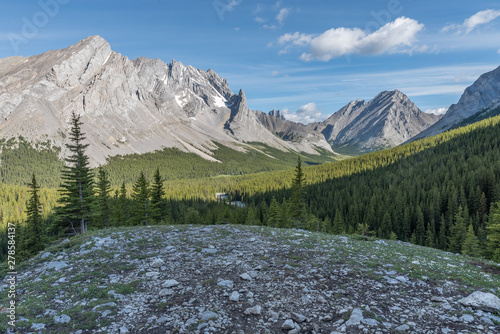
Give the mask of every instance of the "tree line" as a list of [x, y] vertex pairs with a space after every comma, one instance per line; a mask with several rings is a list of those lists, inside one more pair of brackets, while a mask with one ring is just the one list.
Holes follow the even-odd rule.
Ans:
[[[209, 224], [231, 223], [303, 228], [322, 232], [371, 235], [382, 238], [397, 239], [450, 251], [500, 260], [500, 148], [500, 117], [496, 117], [475, 124], [393, 149], [369, 154], [340, 162], [302, 168], [300, 160], [295, 170], [236, 177], [181, 181], [176, 183], [166, 182], [159, 169], [155, 169], [153, 180], [149, 182], [147, 171], [141, 172], [131, 188], [124, 183], [117, 189], [111, 190], [109, 176], [104, 169], [99, 170], [95, 185], [92, 174], [78, 173], [69, 169], [85, 165], [83, 156], [74, 152], [62, 173], [67, 178], [61, 189], [58, 207], [53, 215], [41, 217], [47, 240], [61, 234], [82, 233], [88, 228], [166, 223]], [[75, 191], [79, 188], [71, 181], [76, 174], [89, 176], [88, 207], [78, 201], [87, 195]], [[245, 208], [214, 202], [215, 193], [223, 189], [229, 193], [230, 201], [240, 200], [246, 203]], [[35, 233], [33, 228], [26, 228], [25, 241]], [[67, 198], [72, 191], [73, 201]], [[34, 197], [32, 185], [30, 197]], [[28, 221], [32, 219], [28, 209]]]

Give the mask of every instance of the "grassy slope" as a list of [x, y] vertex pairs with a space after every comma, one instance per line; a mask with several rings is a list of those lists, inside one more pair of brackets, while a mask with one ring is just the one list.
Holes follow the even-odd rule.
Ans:
[[[61, 332], [79, 330], [92, 330], [109, 324], [109, 319], [101, 318], [93, 307], [117, 301], [107, 292], [113, 290], [117, 293], [125, 295], [144, 292], [148, 287], [147, 281], [134, 281], [126, 284], [120, 283], [107, 284], [110, 275], [118, 273], [124, 275], [141, 270], [141, 263], [133, 260], [149, 261], [158, 255], [165, 246], [190, 247], [192, 252], [198, 252], [204, 246], [197, 238], [207, 239], [224, 244], [224, 238], [236, 238], [241, 237], [225, 230], [226, 226], [220, 226], [197, 237], [188, 232], [200, 226], [185, 225], [117, 228], [90, 232], [73, 238], [68, 242], [51, 246], [46, 250], [52, 254], [44, 259], [39, 255], [21, 265], [17, 270], [22, 277], [18, 289], [19, 296], [17, 314], [27, 319], [17, 324], [28, 329], [33, 322], [42, 323]], [[237, 229], [252, 233], [258, 241], [264, 239], [273, 244], [290, 246], [289, 252], [299, 254], [306, 250], [325, 260], [333, 266], [347, 266], [359, 275], [358, 279], [369, 278], [384, 282], [379, 271], [388, 266], [399, 275], [407, 275], [412, 279], [418, 279], [435, 286], [454, 286], [465, 294], [478, 290], [490, 290], [496, 294], [500, 293], [499, 265], [489, 262], [482, 262], [466, 257], [437, 250], [394, 241], [379, 241], [369, 238], [336, 236], [302, 231], [250, 226], [237, 226]], [[96, 242], [95, 237], [116, 239], [126, 247], [118, 258], [112, 247], [80, 255], [80, 250], [90, 250]], [[58, 272], [52, 269], [37, 275], [27, 273], [51, 262], [65, 260], [70, 266]], [[53, 315], [43, 315], [46, 310], [64, 308], [56, 313], [70, 315], [73, 320], [69, 329], [66, 324], [54, 325]], [[7, 290], [3, 290], [0, 294], [0, 307], [8, 304]], [[6, 314], [0, 314], [0, 330], [6, 330]], [[120, 308], [115, 304], [108, 304], [112, 317]], [[70, 300], [74, 303], [54, 304], [54, 299]], [[164, 233], [173, 233], [171, 238], [164, 239], [155, 237]], [[293, 263], [306, 260], [300, 257], [294, 256]], [[56, 284], [61, 277], [66, 277], [66, 283]], [[150, 247], [156, 248], [156, 252], [151, 252]]]

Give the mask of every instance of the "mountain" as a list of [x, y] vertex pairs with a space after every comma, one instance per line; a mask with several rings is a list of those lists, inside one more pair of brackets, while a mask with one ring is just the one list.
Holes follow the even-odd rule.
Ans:
[[332, 152], [327, 142], [320, 138], [313, 143], [304, 138], [293, 142], [283, 140], [272, 134], [259, 120], [260, 111], [253, 111], [248, 108], [244, 91], [234, 94], [229, 88], [227, 81], [211, 70], [205, 71], [188, 66], [174, 60], [169, 65], [158, 59], [139, 58], [132, 61], [111, 49], [109, 43], [99, 36], [91, 36], [65, 49], [49, 51], [40, 55], [28, 57], [11, 57], [0, 59], [0, 138], [23, 137], [30, 141], [49, 141], [63, 148], [72, 111], [82, 115], [83, 128], [90, 146], [88, 151], [92, 165], [104, 164], [108, 156], [150, 152], [165, 147], [172, 147], [197, 154], [208, 160], [215, 160], [211, 155], [211, 150], [216, 149], [216, 142], [241, 151], [245, 149], [245, 142], [261, 142], [276, 148], [316, 154], [317, 146]]
[[[494, 70], [483, 74], [470, 86], [466, 88], [463, 94], [457, 104], [453, 104], [438, 122], [413, 138], [412, 140], [428, 137], [448, 130], [460, 124], [469, 123], [482, 119], [481, 114], [493, 116], [498, 113], [491, 112], [500, 106], [500, 66]], [[463, 122], [469, 118], [471, 122]]]
[[324, 121], [310, 124], [311, 128], [322, 133], [327, 141], [332, 144], [334, 148], [347, 145], [367, 150], [397, 146], [419, 133], [437, 121], [439, 116], [422, 112], [406, 95], [399, 91], [383, 91], [368, 102], [361, 100], [352, 101]]

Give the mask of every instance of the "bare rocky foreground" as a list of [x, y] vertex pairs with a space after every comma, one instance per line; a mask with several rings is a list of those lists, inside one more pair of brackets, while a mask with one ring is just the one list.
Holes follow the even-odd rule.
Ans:
[[[500, 333], [500, 318], [497, 313], [500, 308], [498, 266], [479, 262], [452, 254], [398, 242], [366, 240], [301, 231], [242, 226], [157, 226], [93, 232], [52, 247], [18, 269], [18, 315], [17, 330], [21, 333], [334, 333]], [[2, 306], [7, 305], [7, 285], [4, 279], [0, 300]], [[464, 298], [476, 291], [483, 291], [482, 295], [474, 294], [473, 307]], [[6, 326], [6, 315], [2, 313], [1, 326]], [[2, 331], [11, 332], [7, 327], [0, 327]]]

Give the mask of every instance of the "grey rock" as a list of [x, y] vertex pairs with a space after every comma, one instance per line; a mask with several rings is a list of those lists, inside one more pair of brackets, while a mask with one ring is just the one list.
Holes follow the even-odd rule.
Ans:
[[43, 323], [32, 323], [32, 326], [30, 328], [36, 331], [40, 330], [45, 329], [45, 324]]
[[97, 305], [94, 307], [93, 307], [92, 311], [95, 311], [99, 309], [99, 308], [108, 307], [116, 307], [117, 305], [117, 304], [113, 302], [110, 302], [108, 303]]
[[244, 280], [252, 280], [252, 277], [247, 273], [243, 273], [245, 274], [240, 275], [240, 278]]
[[359, 308], [354, 308], [349, 319], [345, 324], [346, 327], [357, 325], [360, 325], [363, 318], [363, 313], [361, 309]]
[[48, 252], [46, 252], [41, 255], [41, 259], [44, 259], [52, 255], [52, 253]]
[[121, 328], [120, 326], [119, 332], [120, 330], [120, 334], [125, 334], [129, 333], [129, 331], [127, 327], [123, 326]]
[[473, 308], [489, 312], [496, 312], [500, 311], [500, 299], [496, 296], [491, 293], [485, 293], [480, 291], [476, 291], [467, 297], [460, 300], [459, 299], [459, 303], [465, 306], [469, 306]]
[[240, 296], [238, 292], [237, 291], [233, 291], [229, 298], [231, 300], [229, 301], [238, 302], [240, 297]]
[[200, 316], [201, 320], [206, 321], [217, 319], [220, 316], [216, 313], [211, 311], [203, 311]]
[[49, 269], [54, 269], [57, 271], [61, 270], [63, 268], [68, 267], [68, 266], [67, 262], [63, 261], [54, 261], [46, 264], [46, 268]]
[[303, 315], [295, 312], [291, 312], [291, 316], [294, 321], [298, 323], [301, 323], [307, 320], [306, 316]]
[[379, 325], [380, 324], [379, 321], [378, 321], [374, 319], [362, 319], [361, 322], [366, 325], [370, 326], [374, 326], [375, 327]]
[[200, 251], [205, 254], [212, 255], [216, 254], [218, 251], [217, 249], [211, 248], [204, 248]]
[[287, 333], [290, 334], [296, 334], [300, 333], [301, 329], [301, 327], [297, 324], [295, 324], [295, 328], [294, 328]]
[[262, 311], [262, 310], [261, 306], [257, 306], [259, 305], [253, 307], [247, 308], [244, 312], [244, 314], [249, 315], [260, 315]]
[[54, 318], [53, 318], [55, 323], [67, 323], [71, 321], [71, 317], [68, 316], [64, 314], [60, 316], [54, 316]]
[[402, 325], [401, 325], [395, 328], [396, 331], [401, 331], [406, 332], [411, 328], [408, 325], [404, 324]]
[[178, 286], [180, 283], [177, 281], [173, 279], [168, 279], [170, 280], [166, 280], [162, 285], [162, 287], [169, 288]]
[[157, 294], [161, 297], [174, 294], [174, 291], [170, 289], [163, 289]]
[[156, 268], [158, 268], [164, 265], [166, 263], [161, 259], [159, 258], [155, 258], [151, 263], [151, 267]]
[[448, 301], [445, 298], [437, 296], [433, 296], [431, 299], [432, 302], [446, 303]]
[[233, 288], [234, 284], [235, 283], [231, 280], [225, 280], [218, 282], [218, 284], [217, 285], [222, 287]]
[[458, 319], [461, 321], [466, 323], [470, 323], [474, 321], [474, 317], [471, 315], [469, 314], [465, 314], [463, 315]]
[[281, 328], [284, 330], [290, 330], [295, 328], [295, 324], [292, 319], [288, 319], [282, 324]]

